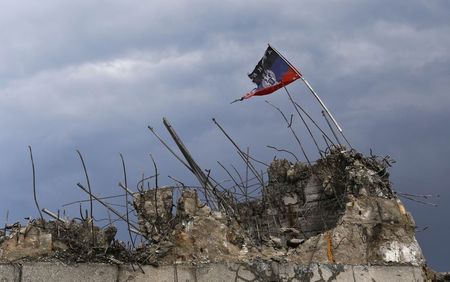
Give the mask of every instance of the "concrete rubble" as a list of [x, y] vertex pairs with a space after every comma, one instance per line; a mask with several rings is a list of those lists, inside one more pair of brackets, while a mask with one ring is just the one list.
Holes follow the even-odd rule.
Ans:
[[72, 221], [68, 222], [56, 221], [43, 221], [39, 219], [31, 221], [27, 226], [23, 227], [17, 224], [10, 227], [11, 231], [9, 236], [3, 236], [0, 240], [2, 242], [0, 246], [0, 260], [8, 262], [22, 260], [45, 260], [48, 258], [56, 258], [75, 262], [96, 261], [103, 261], [104, 254], [117, 252], [124, 247], [116, 245], [115, 236], [117, 231], [115, 227], [111, 226], [104, 229], [94, 226], [88, 221], [80, 222]]
[[[316, 264], [349, 265], [411, 266], [421, 268], [427, 266], [415, 236], [415, 222], [395, 193], [389, 181], [388, 167], [390, 163], [388, 158], [366, 157], [359, 153], [341, 148], [336, 148], [311, 167], [301, 163], [292, 164], [285, 160], [274, 160], [268, 170], [269, 181], [263, 189], [259, 199], [242, 202], [234, 201], [233, 211], [225, 208], [214, 212], [204, 203], [200, 202], [198, 193], [194, 190], [184, 189], [178, 201], [176, 210], [170, 219], [161, 214], [160, 221], [171, 221], [171, 236], [165, 236], [171, 241], [171, 247], [162, 259], [165, 263], [212, 263], [216, 262], [239, 263], [250, 263], [256, 261], [274, 261], [281, 263], [304, 265]], [[158, 202], [153, 201], [147, 208], [153, 209], [157, 206], [165, 206], [164, 201]], [[166, 188], [164, 197], [169, 202], [167, 194], [170, 189]], [[158, 193], [155, 189], [145, 193]], [[152, 214], [147, 210], [139, 214]], [[156, 199], [153, 194], [147, 199]], [[151, 223], [159, 220], [152, 217]], [[143, 226], [142, 231], [149, 229]]]
[[[273, 262], [292, 265], [366, 265], [414, 267], [426, 269], [426, 263], [415, 237], [415, 222], [395, 193], [389, 181], [390, 158], [366, 157], [353, 150], [347, 150], [342, 147], [334, 147], [327, 155], [311, 166], [301, 163], [291, 163], [286, 160], [274, 160], [268, 169], [268, 183], [261, 189], [260, 198], [242, 201], [228, 194], [228, 205], [213, 210], [205, 201], [205, 197], [200, 190], [189, 188], [182, 189], [177, 199], [174, 195], [177, 188], [167, 187], [138, 192], [134, 194], [133, 204], [138, 215], [139, 232], [146, 239], [145, 243], [130, 251], [125, 248], [124, 244], [114, 238], [116, 231], [112, 226], [103, 230], [87, 222], [68, 222], [36, 220], [25, 227], [16, 226], [8, 235], [1, 235], [0, 257], [4, 262], [25, 259], [45, 260], [49, 258], [70, 259], [75, 262], [86, 261], [118, 263], [135, 263], [156, 265], [222, 263], [233, 263], [251, 265], [256, 262]], [[444, 276], [428, 270], [423, 272], [424, 279], [439, 279]], [[216, 202], [226, 199], [223, 193]]]
[[[135, 196], [135, 206], [139, 210], [141, 231], [157, 241], [163, 238], [171, 243], [166, 256], [161, 258], [165, 262], [216, 262], [221, 261], [238, 262], [259, 259], [303, 263], [369, 264], [386, 265], [390, 264], [420, 266], [425, 264], [421, 250], [415, 238], [415, 222], [392, 190], [387, 170], [388, 162], [375, 157], [368, 158], [357, 152], [336, 148], [331, 153], [311, 167], [301, 163], [292, 164], [285, 160], [275, 160], [268, 169], [269, 181], [263, 191], [260, 199], [236, 204], [232, 214], [229, 210], [213, 211], [205, 204], [200, 201], [196, 190], [185, 189], [178, 200], [176, 212], [172, 212], [171, 205], [174, 191], [169, 188], [148, 191]], [[162, 222], [164, 227], [171, 226], [160, 234], [153, 224], [157, 222]]]

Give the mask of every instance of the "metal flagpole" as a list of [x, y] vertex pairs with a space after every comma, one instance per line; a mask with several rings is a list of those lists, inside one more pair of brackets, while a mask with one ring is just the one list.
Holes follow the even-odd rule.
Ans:
[[310, 91], [315, 97], [318, 100], [322, 107], [326, 112], [332, 120], [335, 125], [340, 132], [342, 133], [342, 129], [341, 128], [331, 113], [325, 105], [320, 98], [313, 89], [307, 80], [302, 76], [301, 77], [300, 77], [305, 84], [306, 84]]
[[269, 44], [267, 45], [272, 48], [291, 68], [297, 73], [313, 95], [317, 100], [332, 120], [335, 125], [340, 132], [342, 133], [342, 129], [341, 128], [331, 113], [325, 105], [317, 94], [313, 89], [309, 83], [295, 67], [279, 52], [273, 47]]
[[334, 130], [327, 118], [326, 114], [323, 110], [322, 113], [322, 114], [331, 131], [337, 142], [341, 147], [342, 145], [335, 132], [334, 131]]

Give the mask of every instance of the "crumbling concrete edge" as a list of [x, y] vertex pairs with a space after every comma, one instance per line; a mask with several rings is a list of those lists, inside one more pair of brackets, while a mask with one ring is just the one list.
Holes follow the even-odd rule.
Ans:
[[0, 280], [17, 282], [28, 281], [61, 281], [65, 282], [74, 281], [174, 281], [195, 281], [199, 282], [208, 281], [212, 282], [219, 281], [427, 281], [422, 267], [403, 265], [389, 265], [385, 266], [320, 264], [302, 265], [272, 262], [232, 263], [218, 263], [202, 264], [194, 266], [190, 265], [170, 265], [157, 267], [151, 266], [142, 266], [143, 274], [139, 267], [123, 266], [90, 263], [70, 265], [60, 263], [34, 262], [33, 263], [15, 264], [0, 264]]

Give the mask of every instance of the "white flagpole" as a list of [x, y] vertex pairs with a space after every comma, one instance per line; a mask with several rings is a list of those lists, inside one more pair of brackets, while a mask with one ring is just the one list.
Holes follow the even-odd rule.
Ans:
[[331, 113], [325, 105], [320, 98], [313, 89], [307, 80], [302, 76], [301, 77], [302, 81], [306, 84], [310, 91], [315, 97], [319, 102], [323, 108], [331, 118], [333, 122], [336, 126], [338, 130], [342, 133], [342, 129], [341, 128]]
[[297, 73], [308, 88], [313, 95], [315, 97], [322, 107], [327, 113], [331, 118], [333, 122], [336, 126], [338, 130], [342, 133], [342, 129], [341, 128], [331, 113], [325, 105], [317, 94], [313, 89], [309, 83], [295, 67], [280, 53], [273, 47], [269, 44], [268, 44], [287, 64], [293, 69], [294, 69], [296, 73]]

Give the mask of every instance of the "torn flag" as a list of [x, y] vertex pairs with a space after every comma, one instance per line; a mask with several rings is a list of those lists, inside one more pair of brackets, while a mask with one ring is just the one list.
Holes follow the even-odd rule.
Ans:
[[280, 88], [285, 86], [298, 79], [301, 78], [301, 73], [297, 70], [280, 55], [276, 50], [269, 46], [261, 60], [258, 63], [252, 73], [247, 76], [258, 86], [241, 98], [247, 99], [253, 96], [258, 96], [267, 95], [272, 93]]

